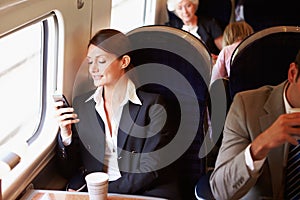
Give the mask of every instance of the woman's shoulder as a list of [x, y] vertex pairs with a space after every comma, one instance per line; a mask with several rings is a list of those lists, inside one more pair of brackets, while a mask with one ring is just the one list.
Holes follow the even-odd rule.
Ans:
[[137, 95], [143, 103], [143, 104], [146, 103], [152, 104], [154, 102], [161, 102], [165, 101], [162, 99], [164, 99], [162, 95], [158, 93], [152, 92], [141, 90], [137, 90]]
[[172, 12], [169, 16], [169, 21], [165, 23], [165, 25], [177, 28], [181, 28], [183, 26], [183, 22], [182, 21], [178, 16], [173, 13]]
[[90, 90], [92, 91], [89, 91], [74, 97], [73, 100], [74, 104], [82, 102], [85, 102], [92, 98], [93, 98], [93, 94], [95, 93], [95, 90]]
[[152, 92], [141, 90], [137, 90], [137, 94], [139, 98], [148, 98], [153, 99], [154, 97], [154, 99], [159, 97], [162, 96], [158, 93]]
[[198, 27], [202, 27], [204, 29], [209, 33], [213, 34], [214, 38], [216, 38], [222, 35], [223, 33], [223, 31], [221, 27], [219, 22], [214, 18], [205, 16], [202, 16], [198, 17]]
[[218, 23], [216, 19], [212, 17], [204, 16], [198, 16], [198, 24], [217, 24], [218, 26]]

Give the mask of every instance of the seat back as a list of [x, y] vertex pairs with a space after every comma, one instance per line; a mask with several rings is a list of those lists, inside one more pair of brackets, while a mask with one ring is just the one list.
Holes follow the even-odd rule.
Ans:
[[207, 106], [208, 90], [207, 83], [209, 83], [211, 70], [211, 58], [209, 53], [205, 46], [201, 41], [184, 31], [171, 27], [154, 25], [142, 27], [135, 29], [127, 34], [133, 44], [133, 50], [131, 54], [132, 59], [135, 66], [134, 71], [137, 76], [137, 85], [143, 90], [150, 92], [160, 93], [164, 98], [166, 102], [167, 122], [172, 124], [172, 134], [169, 144], [163, 147], [167, 154], [160, 160], [167, 165], [172, 165], [176, 166], [178, 170], [176, 176], [178, 176], [182, 195], [182, 199], [194, 199], [194, 187], [198, 179], [205, 171], [205, 163], [203, 159], [199, 158], [198, 154], [203, 141], [204, 133], [203, 129], [205, 114]]
[[300, 47], [300, 28], [292, 26], [280, 26], [276, 27], [271, 27], [255, 33], [240, 43], [233, 53], [231, 60], [229, 83], [231, 100], [237, 92], [257, 88], [264, 85], [276, 85], [287, 79], [287, 74], [290, 63], [294, 61], [295, 56]]
[[[210, 105], [210, 112], [212, 133], [211, 137], [212, 141], [216, 146], [217, 151], [221, 144], [222, 137], [223, 127], [227, 113], [230, 107], [231, 103], [230, 93], [229, 88], [229, 79], [225, 78], [219, 78], [221, 79], [216, 79], [211, 85], [209, 89], [210, 97], [210, 101], [212, 105]], [[209, 156], [208, 159], [212, 159], [208, 166], [213, 168], [217, 154], [218, 153], [213, 151], [209, 153], [212, 154], [216, 153], [216, 155], [214, 156]]]
[[206, 162], [206, 170], [205, 175], [201, 176], [197, 183], [195, 187], [195, 193], [198, 199], [214, 200], [214, 198], [210, 187], [209, 180], [211, 174], [215, 166], [215, 162], [217, 157], [223, 136], [223, 130], [225, 119], [231, 103], [229, 92], [229, 80], [225, 78], [221, 78], [215, 80], [211, 85], [209, 89], [210, 99], [209, 111], [210, 115], [211, 131], [209, 139], [205, 138], [204, 143], [205, 141], [207, 151], [207, 155], [205, 156]]
[[245, 20], [252, 26], [255, 31], [258, 31], [275, 26], [299, 26], [300, 22], [299, 2], [298, 0], [290, 0], [283, 2], [284, 1], [264, 0], [244, 0], [244, 16]]
[[196, 14], [198, 15], [196, 16], [206, 16], [214, 18], [220, 23], [220, 25], [224, 31], [225, 28], [229, 23], [233, 14], [232, 12], [234, 12], [232, 8], [233, 8], [232, 1], [230, 0], [200, 0], [199, 2], [199, 6]]

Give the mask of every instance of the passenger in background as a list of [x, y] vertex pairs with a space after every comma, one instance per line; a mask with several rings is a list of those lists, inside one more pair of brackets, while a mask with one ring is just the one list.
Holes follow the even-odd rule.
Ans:
[[243, 21], [245, 20], [244, 13], [244, 4], [245, 0], [235, 0], [235, 21]]
[[[300, 118], [300, 113], [290, 113], [293, 108], [300, 108], [300, 48], [295, 60], [290, 64], [286, 81], [276, 86], [264, 86], [258, 89], [241, 92], [235, 95], [234, 99], [227, 116], [224, 128], [222, 144], [219, 152], [214, 170], [210, 178], [210, 183], [211, 189], [216, 199], [300, 199], [300, 172], [299, 164], [300, 160], [299, 156]], [[293, 172], [289, 172], [294, 166], [296, 167]], [[290, 158], [290, 153], [294, 153], [294, 157]]]
[[199, 0], [168, 0], [167, 3], [168, 10], [175, 13], [180, 19], [175, 18], [169, 21], [166, 25], [182, 29], [189, 32], [195, 36], [203, 41], [206, 45], [211, 54], [213, 59], [217, 59], [216, 58], [222, 48], [222, 37], [223, 31], [221, 27], [215, 19], [202, 16], [198, 16], [195, 14], [198, 8]]
[[70, 191], [86, 190], [84, 176], [92, 172], [101, 171], [108, 173], [109, 177], [109, 183], [108, 192], [115, 193], [136, 194], [174, 199], [178, 199], [178, 192], [176, 176], [166, 167], [161, 168], [164, 159], [158, 150], [168, 142], [170, 133], [168, 127], [171, 124], [165, 123], [164, 103], [160, 95], [136, 90], [135, 84], [126, 74], [132, 67], [130, 53], [131, 47], [129, 39], [119, 31], [110, 29], [106, 29], [98, 31], [88, 45], [87, 59], [89, 67], [89, 72], [97, 89], [75, 98], [73, 102], [73, 108], [60, 108], [62, 102], [56, 102], [56, 113], [60, 128], [60, 133], [58, 137], [59, 158], [63, 174], [72, 179], [66, 188]]
[[224, 31], [223, 38], [223, 48], [219, 54], [215, 64], [213, 67], [212, 71], [211, 82], [212, 84], [216, 79], [223, 78], [228, 78], [230, 74], [230, 62], [232, 54], [235, 49], [240, 43], [243, 40], [254, 32], [252, 27], [247, 23], [244, 21], [240, 21], [238, 22], [232, 22], [227, 25]]

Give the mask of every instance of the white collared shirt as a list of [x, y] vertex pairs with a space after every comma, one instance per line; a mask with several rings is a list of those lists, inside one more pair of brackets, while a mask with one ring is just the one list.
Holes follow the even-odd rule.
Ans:
[[285, 112], [288, 113], [289, 113], [289, 109], [290, 111], [292, 107], [289, 103], [286, 97], [286, 91], [289, 84], [290, 83], [287, 83], [284, 89], [283, 100], [284, 100]]
[[136, 89], [134, 84], [131, 80], [127, 80], [127, 85], [125, 85], [126, 89], [125, 97], [118, 100], [114, 101], [113, 109], [113, 116], [111, 120], [111, 124], [112, 134], [110, 131], [106, 115], [104, 108], [104, 103], [102, 93], [103, 95], [103, 87], [98, 87], [94, 94], [93, 98], [96, 103], [95, 108], [98, 113], [102, 119], [105, 125], [106, 147], [105, 146], [104, 166], [105, 164], [104, 170], [108, 173], [109, 177], [109, 181], [114, 181], [121, 177], [120, 171], [118, 166], [117, 143], [117, 138], [120, 120], [122, 113], [124, 105], [129, 101], [135, 104], [142, 105], [142, 104], [136, 93]]
[[192, 34], [196, 37], [200, 39], [201, 39], [200, 35], [197, 33], [198, 27], [199, 26], [193, 26], [183, 25], [182, 30], [184, 30]]

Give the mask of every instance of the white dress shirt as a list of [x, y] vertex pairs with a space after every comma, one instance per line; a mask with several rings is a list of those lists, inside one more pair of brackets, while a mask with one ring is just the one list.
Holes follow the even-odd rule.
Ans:
[[127, 83], [125, 96], [123, 99], [116, 96], [113, 107], [113, 116], [111, 122], [112, 134], [110, 131], [104, 108], [104, 103], [102, 94], [103, 90], [103, 87], [99, 87], [95, 92], [94, 97], [96, 104], [95, 108], [102, 119], [105, 125], [106, 144], [104, 161], [105, 169], [109, 176], [109, 181], [114, 181], [121, 177], [118, 165], [117, 144], [117, 138], [120, 120], [122, 113], [124, 105], [129, 101], [133, 102], [132, 103], [141, 105], [141, 102], [137, 96], [135, 86], [131, 80], [128, 80]]
[[199, 26], [193, 26], [183, 25], [182, 30], [184, 30], [191, 33], [192, 34], [196, 37], [201, 40], [201, 38], [199, 34], [197, 33], [198, 27]]

